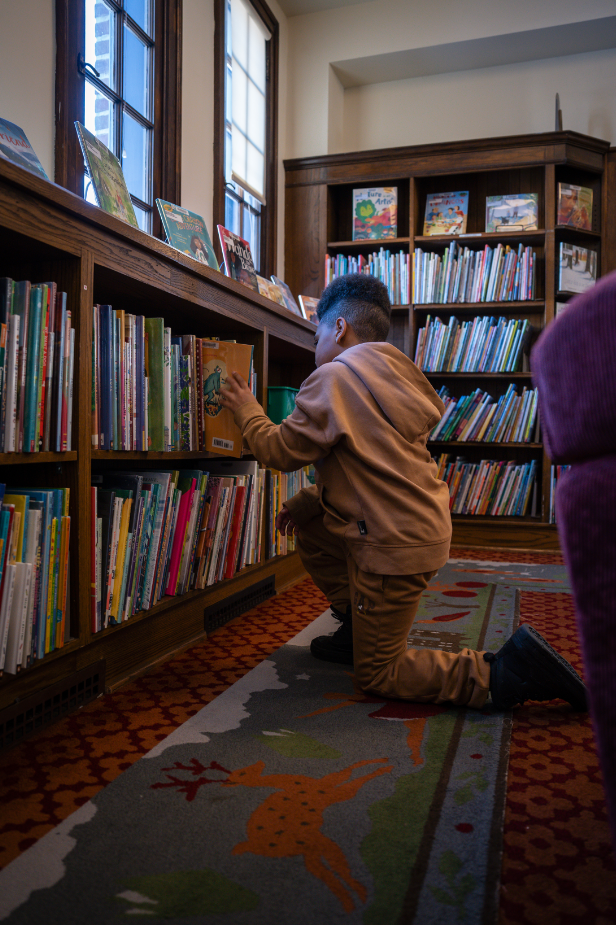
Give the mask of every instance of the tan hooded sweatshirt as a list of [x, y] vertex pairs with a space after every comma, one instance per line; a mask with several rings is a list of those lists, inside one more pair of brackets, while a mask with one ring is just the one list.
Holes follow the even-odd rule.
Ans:
[[253, 455], [263, 465], [289, 472], [314, 462], [317, 484], [301, 491], [285, 504], [298, 527], [324, 511], [324, 525], [348, 544], [350, 553], [361, 570], [379, 574], [415, 574], [437, 569], [447, 561], [451, 537], [448, 485], [437, 478], [437, 469], [426, 446], [428, 435], [444, 413], [444, 404], [416, 365], [390, 343], [372, 342], [351, 346], [330, 362], [316, 369], [302, 384], [293, 413], [279, 425], [273, 424], [258, 404], [250, 402], [238, 407], [234, 417]]

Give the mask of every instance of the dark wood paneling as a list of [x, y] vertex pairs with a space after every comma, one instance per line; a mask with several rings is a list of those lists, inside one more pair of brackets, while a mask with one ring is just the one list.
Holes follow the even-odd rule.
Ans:
[[324, 258], [327, 246], [327, 186], [317, 185], [286, 190], [285, 211], [285, 273], [286, 281], [295, 296], [306, 295], [320, 298], [324, 283]]

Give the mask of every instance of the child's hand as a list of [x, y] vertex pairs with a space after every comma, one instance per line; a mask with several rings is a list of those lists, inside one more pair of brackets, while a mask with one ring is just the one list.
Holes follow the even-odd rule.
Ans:
[[284, 535], [297, 535], [299, 529], [297, 525], [291, 517], [290, 513], [286, 507], [283, 507], [277, 515], [275, 524], [277, 529]]
[[220, 404], [234, 413], [240, 406], [249, 402], [254, 402], [259, 403], [240, 374], [232, 371], [224, 382], [224, 386], [221, 384], [219, 395]]

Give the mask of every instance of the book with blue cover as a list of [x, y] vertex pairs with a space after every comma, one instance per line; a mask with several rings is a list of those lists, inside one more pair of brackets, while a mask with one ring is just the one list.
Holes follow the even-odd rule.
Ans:
[[170, 245], [183, 253], [218, 271], [218, 263], [204, 219], [198, 214], [162, 199], [156, 199], [156, 203], [161, 219], [167, 240]]
[[44, 169], [23, 130], [18, 126], [5, 119], [0, 118], [0, 156], [45, 178], [49, 179]]

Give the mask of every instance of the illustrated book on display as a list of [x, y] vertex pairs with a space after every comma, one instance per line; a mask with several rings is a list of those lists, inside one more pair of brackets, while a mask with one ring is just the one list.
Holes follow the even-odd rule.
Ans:
[[272, 282], [279, 288], [283, 296], [286, 307], [295, 314], [302, 317], [302, 313], [289, 287], [286, 283], [276, 276], [272, 274], [271, 278]]
[[0, 118], [0, 156], [44, 177], [49, 180], [45, 171], [24, 132], [20, 127], [7, 120]]
[[238, 235], [221, 225], [217, 225], [218, 231], [223, 253], [226, 275], [232, 278], [257, 292], [259, 291], [258, 283], [249, 243]]
[[277, 285], [271, 281], [257, 274], [258, 289], [260, 294], [269, 299], [285, 307], [286, 307], [286, 303], [283, 294]]
[[559, 291], [575, 293], [581, 293], [586, 291], [596, 283], [597, 275], [597, 251], [570, 244], [561, 242], [559, 252]]
[[558, 191], [557, 225], [569, 225], [584, 230], [592, 230], [593, 189], [559, 182]]
[[519, 194], [490, 196], [486, 197], [486, 214], [485, 231], [489, 233], [502, 232], [523, 232], [538, 229], [538, 197], [536, 193], [531, 194]]
[[318, 324], [317, 314], [317, 310], [319, 299], [313, 297], [300, 295], [299, 298], [300, 306], [302, 310], [304, 317], [316, 325]]
[[85, 162], [87, 173], [91, 180], [97, 202], [100, 208], [134, 226], [139, 227], [120, 162], [110, 150], [92, 133], [77, 121], [75, 125]]
[[218, 270], [218, 263], [204, 219], [200, 215], [169, 202], [157, 198], [156, 202], [168, 243], [173, 247], [185, 254], [214, 269]]
[[457, 191], [432, 194], [427, 196], [423, 233], [426, 236], [462, 234], [466, 233], [469, 191]]
[[233, 413], [220, 404], [220, 390], [231, 372], [237, 371], [246, 382], [250, 384], [253, 352], [253, 346], [229, 341], [209, 341], [203, 340], [202, 345], [203, 418], [203, 450], [229, 456], [240, 457], [242, 449], [242, 435], [234, 420]]
[[383, 188], [366, 188], [353, 190], [353, 240], [374, 240], [397, 237], [397, 187], [385, 187]]

